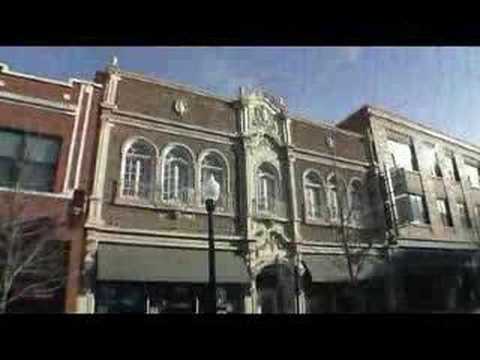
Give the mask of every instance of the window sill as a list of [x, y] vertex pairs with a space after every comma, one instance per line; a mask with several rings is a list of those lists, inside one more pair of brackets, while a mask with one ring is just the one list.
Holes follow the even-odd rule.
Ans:
[[[156, 210], [165, 211], [176, 211], [184, 213], [190, 213], [203, 215], [207, 215], [207, 211], [199, 207], [193, 207], [191, 204], [187, 205], [182, 205], [162, 203], [161, 204], [148, 201], [135, 200], [122, 198], [118, 198], [114, 200], [114, 205], [124, 206], [131, 207]], [[235, 215], [231, 212], [225, 211], [222, 209], [214, 212], [214, 216], [235, 217]]]
[[263, 213], [259, 214], [257, 213], [253, 215], [253, 218], [260, 220], [272, 220], [282, 222], [289, 222], [290, 220], [288, 218], [279, 216], [275, 214]]
[[0, 187], [0, 192], [17, 193], [19, 194], [32, 195], [50, 197], [58, 198], [71, 199], [72, 199], [72, 193], [66, 193], [50, 192], [34, 191], [30, 190], [14, 189], [6, 187]]

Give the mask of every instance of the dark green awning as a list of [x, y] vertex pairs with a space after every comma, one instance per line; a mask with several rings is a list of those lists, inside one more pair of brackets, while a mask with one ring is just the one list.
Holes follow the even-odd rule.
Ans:
[[[350, 278], [348, 270], [348, 266], [346, 257], [341, 255], [303, 255], [302, 258], [310, 273], [312, 278], [312, 282], [330, 283], [339, 282], [337, 283], [349, 282]], [[360, 272], [358, 276], [358, 280], [366, 280], [373, 277], [379, 277], [383, 275], [384, 267], [380, 259], [372, 258], [364, 258]]]
[[[156, 282], [175, 282], [208, 283], [208, 252], [204, 250], [199, 250], [143, 246], [104, 244], [99, 244], [97, 259], [97, 280], [120, 281]], [[216, 271], [218, 283], [250, 283], [246, 266], [242, 258], [232, 252], [216, 250]]]

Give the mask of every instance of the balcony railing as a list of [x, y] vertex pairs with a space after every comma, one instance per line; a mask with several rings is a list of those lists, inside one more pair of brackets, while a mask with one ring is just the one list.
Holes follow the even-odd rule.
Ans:
[[253, 215], [258, 217], [277, 218], [287, 218], [287, 202], [276, 200], [278, 201], [269, 202], [267, 206], [263, 207], [264, 206], [259, 206], [258, 201], [255, 199], [253, 202], [253, 207], [252, 211]]

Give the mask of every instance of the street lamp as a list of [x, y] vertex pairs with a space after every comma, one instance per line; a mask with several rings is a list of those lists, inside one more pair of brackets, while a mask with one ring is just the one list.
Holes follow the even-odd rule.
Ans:
[[203, 196], [205, 200], [205, 204], [208, 215], [208, 242], [209, 246], [208, 248], [209, 270], [209, 280], [207, 292], [207, 313], [211, 313], [216, 314], [216, 286], [215, 251], [214, 241], [213, 222], [213, 213], [215, 209], [215, 206], [220, 194], [220, 184], [215, 179], [212, 173], [205, 184], [203, 191]]

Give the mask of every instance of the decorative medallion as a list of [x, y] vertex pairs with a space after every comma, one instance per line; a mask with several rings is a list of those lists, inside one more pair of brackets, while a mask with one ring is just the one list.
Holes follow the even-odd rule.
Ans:
[[335, 144], [335, 142], [333, 137], [330, 133], [328, 136], [327, 134], [326, 140], [326, 144], [329, 148], [333, 148]]
[[188, 106], [185, 100], [183, 99], [179, 99], [174, 102], [174, 110], [178, 115], [183, 116], [188, 110]]

